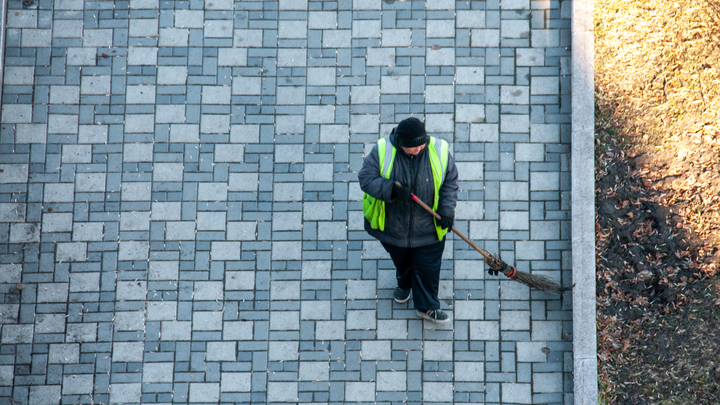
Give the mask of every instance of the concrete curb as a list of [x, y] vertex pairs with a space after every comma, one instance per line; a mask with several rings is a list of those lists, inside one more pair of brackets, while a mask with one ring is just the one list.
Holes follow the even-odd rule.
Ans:
[[4, 73], [5, 41], [6, 43], [6, 23], [8, 7], [7, 6], [7, 0], [0, 0], [0, 111], [2, 108], [2, 97], [3, 93]]
[[574, 404], [594, 405], [598, 402], [596, 319], [596, 306], [594, 210], [594, 57], [593, 2], [588, 0], [577, 0], [573, 2], [572, 19], [572, 168], [572, 230], [573, 296], [573, 346], [574, 368]]

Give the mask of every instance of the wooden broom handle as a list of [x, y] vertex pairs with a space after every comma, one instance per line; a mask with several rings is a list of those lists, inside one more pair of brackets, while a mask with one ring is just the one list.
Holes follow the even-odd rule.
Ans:
[[[487, 253], [476, 245], [469, 239], [466, 237], [453, 226], [452, 225], [451, 230], [471, 246], [477, 251], [485, 258], [492, 261], [492, 257]], [[441, 216], [437, 213], [430, 207], [422, 201], [413, 193], [411, 193], [411, 198], [423, 208], [431, 214], [437, 219], [440, 220]], [[399, 182], [395, 182], [397, 186], [402, 188], [402, 186]]]

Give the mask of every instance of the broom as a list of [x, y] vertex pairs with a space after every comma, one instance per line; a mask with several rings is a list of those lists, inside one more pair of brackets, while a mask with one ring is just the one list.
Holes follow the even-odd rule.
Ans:
[[[562, 293], [570, 289], [563, 287], [553, 280], [543, 276], [534, 275], [524, 272], [519, 271], [514, 267], [507, 264], [500, 258], [488, 253], [481, 249], [461, 233], [452, 225], [451, 230], [476, 250], [483, 256], [484, 262], [489, 266], [490, 271], [501, 272], [509, 278], [524, 284], [532, 288], [551, 292]], [[411, 193], [411, 198], [440, 221], [441, 216], [426, 204], [419, 199], [414, 193]], [[400, 187], [402, 187], [400, 183], [395, 183]]]

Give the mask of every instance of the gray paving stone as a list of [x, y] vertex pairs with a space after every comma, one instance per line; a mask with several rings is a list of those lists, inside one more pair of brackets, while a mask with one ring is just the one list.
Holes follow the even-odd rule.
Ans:
[[[6, 90], [19, 91], [17, 101], [5, 101], [0, 121], [8, 127], [6, 163], [0, 164], [0, 182], [9, 190], [0, 206], [0, 222], [6, 223], [6, 242], [25, 243], [26, 251], [43, 239], [55, 242], [40, 252], [40, 279], [26, 286], [42, 313], [17, 304], [0, 304], [3, 347], [17, 354], [0, 367], [0, 385], [13, 388], [13, 394], [29, 403], [87, 401], [131, 403], [304, 402], [559, 402], [567, 376], [542, 349], [560, 343], [563, 323], [548, 315], [554, 301], [536, 301], [526, 286], [485, 277], [482, 260], [460, 244], [448, 243], [439, 297], [452, 308], [453, 323], [437, 328], [388, 298], [396, 282], [388, 254], [363, 230], [362, 193], [354, 176], [379, 135], [386, 136], [399, 120], [411, 115], [424, 119], [429, 132], [451, 141], [464, 190], [455, 215], [471, 238], [512, 261], [540, 263], [535, 271], [555, 277], [555, 256], [569, 258], [569, 251], [545, 250], [564, 239], [558, 220], [540, 218], [536, 205], [522, 205], [533, 195], [554, 207], [563, 196], [568, 163], [547, 162], [569, 137], [560, 109], [560, 76], [570, 76], [571, 50], [559, 47], [569, 36], [570, 7], [519, 0], [461, 5], [452, 0], [438, 0], [414, 9], [410, 3], [356, 0], [331, 7], [304, 0], [283, 0], [273, 3], [220, 0], [174, 8], [157, 0], [130, 0], [129, 13], [75, 0], [56, 0], [51, 13], [35, 9], [13, 10], [8, 16], [8, 54], [16, 55], [5, 71]], [[33, 370], [47, 362], [47, 374], [16, 375], [32, 342], [50, 342], [46, 353], [32, 353]], [[11, 264], [1, 264], [0, 283], [11, 284], [38, 278]], [[92, 390], [77, 388], [74, 375], [92, 379]], [[485, 382], [485, 374], [503, 373], [501, 382]], [[32, 101], [25, 93], [37, 83]]]
[[43, 405], [56, 405], [60, 403], [61, 399], [61, 385], [39, 385], [35, 386], [31, 386], [30, 389], [29, 402], [34, 404]]

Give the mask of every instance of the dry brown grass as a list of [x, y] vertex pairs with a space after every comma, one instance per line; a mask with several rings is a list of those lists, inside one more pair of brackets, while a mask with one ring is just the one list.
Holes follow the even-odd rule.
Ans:
[[[599, 363], [603, 401], [607, 403], [693, 404], [716, 403], [720, 387], [720, 365], [708, 360], [708, 354], [720, 350], [720, 334], [706, 325], [720, 326], [717, 289], [704, 289], [705, 283], [720, 270], [720, 100], [720, 0], [597, 0], [595, 4], [597, 180], [605, 180], [622, 166], [634, 184], [636, 198], [623, 201], [630, 206], [647, 207], [649, 202], [670, 212], [668, 223], [676, 230], [680, 243], [675, 255], [688, 264], [682, 280], [671, 279], [674, 272], [660, 255], [650, 258], [646, 271], [628, 267], [623, 272], [652, 278], [676, 292], [678, 297], [671, 307], [659, 308], [651, 306], [652, 295], [638, 295], [637, 291], [623, 290], [627, 284], [618, 281], [618, 269], [603, 267], [607, 262], [598, 261], [598, 276], [605, 291], [598, 291]], [[640, 318], [628, 323], [605, 310], [619, 302], [630, 302], [633, 296], [632, 306], [646, 312]], [[599, 257], [606, 251], [608, 238], [613, 238], [612, 219], [600, 218], [597, 228]], [[635, 243], [641, 234], [655, 232], [656, 226], [649, 220], [640, 234], [633, 234]], [[699, 280], [696, 290], [704, 290], [703, 296], [691, 296], [686, 288]], [[625, 186], [618, 177], [616, 186], [601, 191], [609, 196]], [[634, 217], [630, 215], [614, 223], [631, 223]], [[703, 317], [712, 321], [700, 326]], [[701, 331], [705, 338], [692, 331]]]

